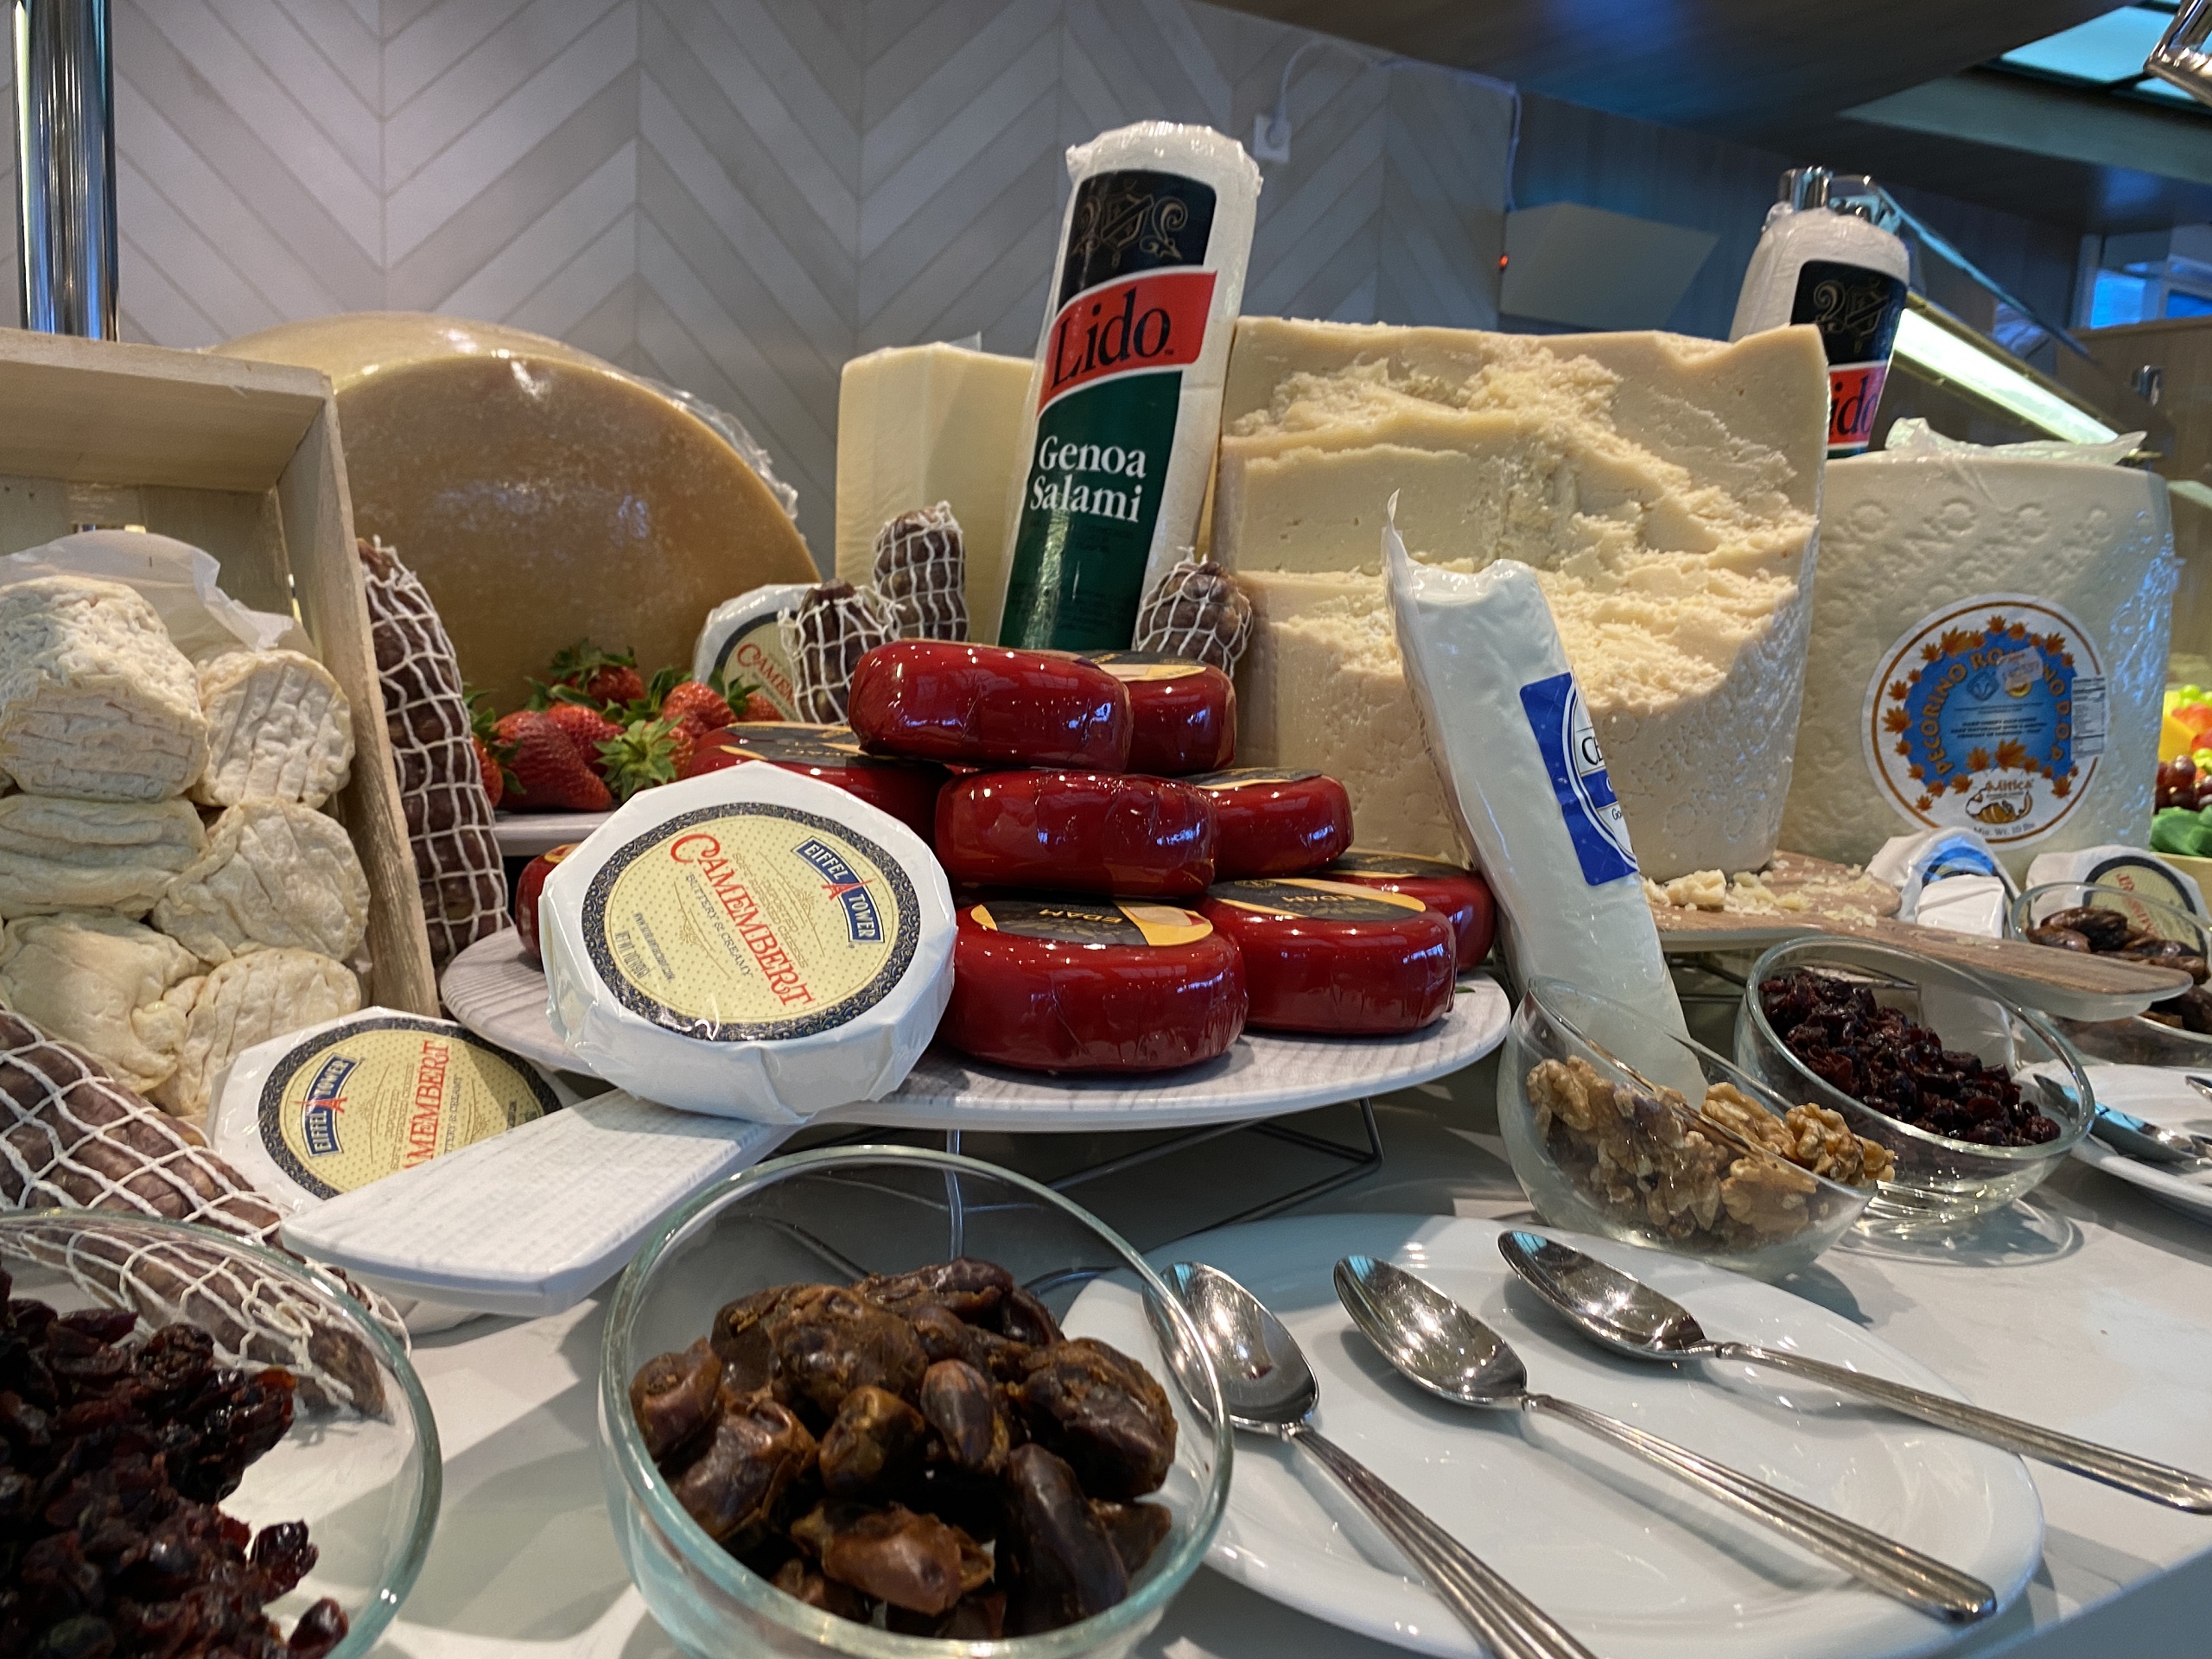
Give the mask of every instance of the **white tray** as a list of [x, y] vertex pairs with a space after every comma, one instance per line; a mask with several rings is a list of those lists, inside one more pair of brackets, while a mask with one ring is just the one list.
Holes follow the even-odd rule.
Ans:
[[[1393, 1038], [1323, 1038], [1249, 1033], [1217, 1059], [1159, 1077], [1063, 1077], [987, 1066], [937, 1049], [929, 1051], [899, 1090], [882, 1100], [836, 1109], [813, 1120], [914, 1128], [1041, 1130], [1152, 1128], [1242, 1121], [1290, 1113], [1432, 1081], [1480, 1059], [1502, 1042], [1511, 1009], [1503, 992], [1487, 975], [1465, 982], [1449, 1015], [1421, 1032]], [[549, 1024], [543, 976], [522, 957], [518, 934], [509, 931], [480, 941], [454, 958], [441, 987], [452, 1016], [484, 1039], [540, 1064], [573, 1071], [580, 1068]]]
[[534, 857], [563, 845], [581, 842], [613, 817], [612, 812], [552, 812], [494, 813], [494, 838], [504, 857]]

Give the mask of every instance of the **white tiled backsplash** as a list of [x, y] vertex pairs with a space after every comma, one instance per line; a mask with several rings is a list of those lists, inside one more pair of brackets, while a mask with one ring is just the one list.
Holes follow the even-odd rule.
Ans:
[[[283, 320], [358, 308], [429, 309], [501, 321], [562, 337], [727, 406], [750, 426], [801, 493], [800, 524], [823, 562], [830, 558], [837, 372], [856, 351], [979, 333], [992, 350], [1033, 350], [1065, 186], [1064, 147], [1135, 118], [1206, 122], [1246, 141], [1304, 32], [1184, 0], [114, 0], [122, 304], [127, 337], [201, 346]], [[1294, 79], [1293, 162], [1268, 167], [1245, 308], [1255, 312], [1481, 326], [1493, 321], [1511, 105], [1476, 80], [1330, 48], [1306, 54]], [[15, 251], [9, 238], [0, 255], [12, 296]]]

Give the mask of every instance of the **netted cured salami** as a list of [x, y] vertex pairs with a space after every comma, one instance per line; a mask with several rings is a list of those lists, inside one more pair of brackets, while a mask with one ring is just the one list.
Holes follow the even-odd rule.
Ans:
[[467, 944], [510, 926], [504, 869], [493, 829], [493, 813], [472, 738], [470, 712], [453, 646], [427, 591], [389, 547], [363, 540], [359, 546], [390, 737], [435, 966], [441, 969]]
[[869, 650], [899, 637], [899, 621], [894, 606], [874, 589], [837, 581], [813, 588], [795, 611], [783, 613], [779, 619], [781, 640], [792, 665], [794, 694], [801, 720], [831, 724], [844, 721], [855, 667]]
[[1233, 672], [1250, 638], [1253, 624], [1251, 603], [1224, 568], [1211, 561], [1185, 560], [1177, 563], [1147, 596], [1136, 620], [1131, 648], [1205, 663], [1227, 673]]
[[878, 533], [874, 556], [873, 582], [877, 591], [892, 603], [897, 615], [900, 637], [963, 641], [969, 637], [963, 532], [947, 502], [906, 512], [888, 520]]
[[[97, 1211], [192, 1223], [276, 1249], [280, 1212], [206, 1145], [199, 1134], [113, 1079], [85, 1051], [51, 1039], [27, 1019], [0, 1010], [0, 1209], [37, 1211]], [[50, 1227], [16, 1231], [10, 1242], [100, 1296], [158, 1324], [187, 1317], [210, 1331], [226, 1364], [283, 1366], [302, 1377], [303, 1391], [372, 1413], [382, 1409], [381, 1383], [372, 1358], [355, 1337], [294, 1287], [271, 1274], [256, 1274], [225, 1252], [184, 1239], [132, 1240], [75, 1226], [58, 1213]], [[353, 1287], [354, 1293], [388, 1328], [399, 1332], [397, 1315], [383, 1300]]]

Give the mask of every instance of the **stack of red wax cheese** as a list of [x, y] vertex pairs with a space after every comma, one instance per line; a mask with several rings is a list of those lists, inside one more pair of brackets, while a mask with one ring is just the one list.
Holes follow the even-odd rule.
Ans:
[[1352, 818], [1343, 785], [1317, 773], [1224, 770], [1235, 758], [1235, 696], [1226, 675], [1198, 663], [1124, 652], [1092, 658], [957, 643], [905, 639], [871, 650], [855, 668], [847, 715], [858, 748], [880, 766], [946, 768], [928, 832], [938, 859], [961, 893], [951, 1001], [940, 1033], [951, 1045], [988, 1062], [1047, 1071], [1150, 1071], [1186, 1065], [1224, 1052], [1243, 1028], [1353, 1034], [1409, 1032], [1449, 1010], [1456, 968], [1478, 961], [1490, 947], [1491, 899], [1479, 877], [1432, 861], [1348, 853]]

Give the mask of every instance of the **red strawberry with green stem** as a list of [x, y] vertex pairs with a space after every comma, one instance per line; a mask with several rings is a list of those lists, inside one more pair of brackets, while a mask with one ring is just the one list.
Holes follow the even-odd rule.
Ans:
[[521, 795], [512, 804], [537, 810], [605, 811], [613, 804], [609, 790], [566, 733], [545, 711], [521, 710], [505, 716], [497, 723], [497, 736], [512, 750], [508, 764]]
[[597, 762], [601, 744], [622, 734], [625, 726], [600, 710], [579, 700], [570, 701], [566, 688], [558, 688], [542, 712], [567, 734], [580, 753], [600, 771]]
[[490, 804], [495, 808], [514, 790], [512, 780], [506, 773], [507, 746], [497, 736], [497, 719], [488, 703], [488, 692], [473, 691], [466, 693], [472, 728], [471, 736], [485, 791]]
[[642, 790], [678, 779], [690, 760], [696, 742], [690, 730], [683, 723], [668, 720], [641, 719], [632, 721], [620, 735], [602, 744], [598, 753], [608, 785], [619, 799], [626, 801]]
[[636, 666], [634, 652], [605, 652], [585, 639], [556, 654], [550, 669], [554, 688], [568, 686], [601, 707], [627, 705], [646, 696], [645, 682]]

